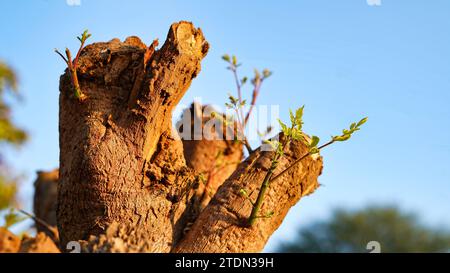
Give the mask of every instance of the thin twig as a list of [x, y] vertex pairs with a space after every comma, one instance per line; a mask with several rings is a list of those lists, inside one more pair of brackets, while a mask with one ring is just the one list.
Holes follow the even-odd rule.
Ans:
[[239, 78], [237, 73], [237, 69], [235, 65], [231, 65], [230, 68], [233, 73], [236, 85], [238, 96], [238, 101], [239, 109], [235, 107], [235, 111], [238, 119], [238, 125], [239, 129], [238, 130], [241, 135], [243, 139], [243, 143], [247, 150], [250, 155], [253, 151], [246, 137], [244, 132], [246, 125], [242, 108], [242, 100], [241, 85], [239, 82]]
[[70, 50], [67, 47], [66, 49], [66, 53], [68, 61], [68, 66], [72, 82], [75, 91], [75, 95], [78, 99], [82, 100], [86, 97], [82, 94], [78, 79], [77, 72], [77, 64], [75, 64], [75, 61], [71, 61], [72, 59]]
[[235, 108], [236, 115], [238, 116], [238, 122], [237, 120], [238, 128], [238, 139], [241, 138], [242, 138], [242, 141], [248, 152], [250, 155], [253, 151], [253, 150], [249, 143], [247, 138], [246, 138], [243, 125], [239, 117], [238, 110]]
[[252, 94], [252, 100], [251, 102], [249, 111], [248, 111], [246, 116], [244, 120], [244, 126], [246, 126], [248, 122], [250, 116], [252, 112], [252, 111], [256, 104], [256, 100], [259, 94], [260, 89], [263, 79], [261, 79], [259, 83], [255, 87]]
[[[271, 165], [263, 181], [257, 198], [255, 202], [250, 215], [247, 221], [247, 226], [252, 226], [257, 218], [258, 218], [258, 214], [263, 202], [265, 193], [267, 190], [271, 182], [271, 180], [273, 173], [277, 167], [282, 154], [275, 150], [275, 154], [273, 159], [272, 160]], [[291, 140], [291, 138], [287, 136], [284, 139], [282, 144], [280, 144], [283, 150]]]
[[[289, 166], [277, 175], [276, 176], [272, 178], [270, 182], [272, 182], [276, 180], [280, 177], [287, 172], [297, 164], [310, 155], [312, 154], [309, 152], [308, 152], [301, 157], [295, 161]], [[332, 140], [316, 149], [320, 150], [324, 148], [333, 143], [334, 143], [334, 140]]]
[[66, 63], [67, 65], [68, 63], [68, 61], [65, 56], [56, 49], [54, 50]]
[[55, 227], [52, 226], [45, 221], [30, 213], [25, 211], [22, 209], [17, 209], [19, 212], [31, 218], [36, 222], [42, 225], [43, 226], [55, 236], [55, 238], [58, 238], [58, 234], [55, 231]]
[[75, 97], [81, 101], [83, 101], [86, 97], [82, 92], [79, 84], [77, 74], [78, 62], [86, 41], [91, 35], [89, 34], [87, 30], [82, 34], [81, 39], [79, 36], [78, 39], [81, 43], [75, 58], [76, 59], [72, 59], [71, 53], [69, 49], [67, 47], [65, 51], [66, 56], [65, 56], [60, 52], [56, 49], [55, 50], [55, 51], [66, 63], [67, 64], [70, 76], [75, 93]]
[[[237, 73], [237, 69], [234, 65], [231, 70], [232, 70], [234, 76], [237, 89], [238, 94], [238, 98], [239, 104], [240, 106], [242, 103], [241, 85], [241, 83], [240, 85], [239, 78]], [[244, 120], [244, 115], [241, 107], [240, 110], [240, 118], [243, 123]], [[245, 123], [244, 122], [243, 127], [245, 127]]]
[[74, 67], [77, 67], [78, 66], [78, 62], [80, 55], [85, 43], [85, 40], [81, 41], [81, 44], [75, 58], [73, 62]]
[[[273, 178], [272, 177], [275, 170], [281, 157], [281, 155], [277, 153], [272, 161], [272, 164], [267, 173], [262, 184], [260, 191], [250, 216], [247, 222], [248, 226], [252, 226], [254, 222], [258, 217], [258, 213], [263, 201], [265, 192], [270, 184], [275, 181], [291, 169], [297, 164], [307, 157], [312, 153], [308, 152], [295, 161], [285, 169]], [[330, 145], [335, 142], [333, 139], [316, 149], [320, 150]], [[282, 145], [283, 149], [290, 142], [290, 138], [287, 136]]]

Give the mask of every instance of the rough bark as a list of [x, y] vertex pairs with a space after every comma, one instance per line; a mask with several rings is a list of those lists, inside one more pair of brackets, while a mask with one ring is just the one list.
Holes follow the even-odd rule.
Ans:
[[54, 242], [53, 239], [48, 236], [44, 233], [39, 231], [35, 238], [26, 236], [22, 239], [19, 251], [21, 253], [60, 253], [60, 251]]
[[[108, 226], [118, 222], [124, 230], [122, 237], [127, 243], [139, 246], [139, 251], [168, 252], [179, 235], [178, 219], [176, 213], [183, 190], [193, 183], [194, 177], [185, 164], [181, 147], [170, 137], [171, 125], [171, 112], [200, 70], [200, 62], [207, 52], [208, 46], [200, 29], [195, 29], [191, 23], [181, 22], [172, 25], [163, 47], [152, 54], [147, 53], [153, 49], [147, 47], [136, 37], [127, 38], [123, 43], [116, 39], [106, 43], [97, 43], [87, 46], [80, 55], [78, 74], [81, 88], [87, 99], [81, 103], [73, 97], [72, 88], [67, 70], [60, 80], [60, 182], [58, 192], [57, 218], [61, 241], [64, 246], [68, 241], [88, 239], [90, 235], [104, 234]], [[158, 158], [170, 158], [170, 161], [158, 161]]]
[[[251, 203], [240, 194], [240, 190], [244, 189], [249, 193], [253, 192], [250, 198], [254, 201], [273, 157], [273, 152], [263, 152], [257, 150], [241, 164], [231, 177], [223, 184], [209, 204], [202, 212], [187, 234], [175, 248], [173, 252], [258, 252], [262, 250], [268, 239], [279, 226], [290, 208], [297, 203], [302, 196], [313, 192], [319, 185], [317, 179], [322, 170], [322, 158], [317, 155], [308, 157], [290, 171], [272, 183], [264, 199], [260, 214], [262, 216], [272, 211], [275, 213], [272, 217], [258, 219], [252, 227], [246, 227], [245, 222], [251, 211], [252, 207]], [[302, 142], [294, 142], [289, 146], [275, 173], [277, 174], [288, 166], [296, 159], [307, 152], [308, 148]]]
[[[190, 124], [190, 130], [186, 137], [182, 137], [183, 142], [184, 154], [187, 165], [202, 175], [202, 181], [195, 191], [194, 198], [196, 199], [193, 203], [194, 211], [199, 212], [205, 208], [219, 187], [236, 169], [241, 162], [243, 155], [243, 147], [242, 142], [234, 141], [232, 137], [228, 137], [229, 133], [236, 135], [236, 130], [237, 126], [225, 125], [221, 122], [217, 123], [221, 126], [208, 126], [209, 121], [210, 123], [215, 118], [211, 116], [207, 109], [212, 110], [210, 106], [203, 106], [194, 102], [191, 107], [185, 110], [180, 122], [186, 119]], [[199, 125], [201, 136], [195, 137], [196, 132], [195, 123]], [[182, 136], [186, 128], [180, 127], [179, 131]], [[192, 218], [195, 219], [197, 215]]]
[[[209, 202], [219, 187], [234, 171], [242, 160], [243, 150], [242, 143], [221, 137], [223, 130], [235, 130], [236, 127], [221, 128], [217, 130], [213, 127], [206, 131], [205, 124], [213, 119], [204, 109], [208, 107], [192, 103], [190, 108], [186, 109], [183, 115], [190, 115], [188, 119], [191, 129], [189, 137], [182, 138], [183, 152], [186, 161], [186, 165], [202, 176], [187, 196], [187, 201], [179, 205], [177, 212], [185, 215], [182, 219], [178, 216], [180, 226], [188, 226], [193, 223], [201, 211]], [[34, 183], [35, 188], [34, 203], [34, 212], [35, 216], [49, 225], [56, 227], [56, 216], [57, 188], [59, 176], [59, 168], [52, 171], [37, 171], [37, 178]], [[95, 252], [105, 252], [109, 251], [118, 252], [123, 249], [124, 244], [112, 236], [107, 241], [108, 235], [100, 238], [91, 237], [85, 244], [85, 250], [90, 249]], [[153, 170], [147, 171], [152, 178], [161, 181], [173, 180], [174, 173], [161, 165], [174, 160], [166, 153], [166, 158], [156, 158], [151, 166]], [[194, 140], [194, 121], [201, 125], [201, 132], [209, 135], [207, 139]], [[40, 223], [36, 222], [37, 231], [46, 233], [49, 237], [54, 237], [54, 233]], [[175, 142], [176, 148], [180, 150], [179, 143]], [[183, 125], [178, 129], [183, 133]], [[174, 162], [182, 162], [182, 159], [178, 159]], [[126, 248], [131, 251], [131, 246]], [[179, 157], [181, 152], [176, 153]], [[166, 166], [172, 167], [171, 163]]]
[[[247, 229], [241, 224], [250, 213], [251, 205], [238, 192], [243, 188], [254, 193], [254, 199], [274, 154], [257, 150], [245, 161], [237, 165], [231, 164], [210, 181], [211, 193], [219, 187], [213, 198], [201, 212], [197, 219], [198, 195], [207, 192], [201, 186], [199, 173], [214, 168], [212, 163], [218, 152], [230, 149], [228, 163], [242, 157], [242, 145], [220, 140], [180, 141], [171, 134], [172, 111], [200, 70], [200, 63], [209, 48], [201, 31], [188, 22], [172, 24], [166, 41], [161, 49], [155, 51], [155, 42], [149, 48], [136, 37], [129, 37], [123, 43], [116, 39], [106, 43], [96, 43], [88, 46], [81, 52], [78, 71], [79, 83], [86, 99], [81, 102], [74, 97], [69, 75], [67, 71], [60, 78], [60, 177], [58, 186], [57, 223], [63, 250], [68, 241], [80, 241], [84, 252], [246, 252], [260, 251], [269, 237], [280, 224], [289, 209], [306, 193], [312, 192], [318, 185], [317, 178], [321, 173], [322, 163], [320, 156], [310, 157], [272, 184], [265, 199], [261, 214], [272, 209], [276, 213], [271, 219], [259, 219], [253, 227]], [[300, 143], [291, 144], [276, 172], [278, 172], [306, 152], [306, 147]], [[182, 237], [190, 220], [194, 222], [187, 235]], [[222, 185], [223, 179], [232, 172], [231, 176]]]

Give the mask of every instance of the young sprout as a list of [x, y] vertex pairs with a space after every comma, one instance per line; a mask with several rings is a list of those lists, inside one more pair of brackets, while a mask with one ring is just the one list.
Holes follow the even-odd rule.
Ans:
[[[317, 153], [322, 149], [338, 141], [345, 141], [349, 139], [355, 131], [360, 130], [360, 126], [364, 124], [367, 120], [367, 117], [362, 119], [357, 123], [352, 123], [349, 129], [344, 129], [342, 135], [338, 136], [333, 136], [330, 141], [320, 146], [318, 146], [320, 139], [316, 136], [312, 136], [310, 140], [306, 140], [305, 135], [302, 130], [303, 122], [303, 115], [304, 105], [294, 112], [290, 111], [290, 115], [291, 127], [288, 126], [280, 120], [278, 120], [283, 134], [283, 142], [281, 143], [276, 140], [269, 140], [264, 142], [270, 145], [275, 152], [269, 169], [263, 181], [259, 191], [257, 199], [253, 205], [251, 213], [247, 221], [247, 226], [252, 226], [258, 218], [270, 218], [275, 213], [271, 212], [263, 216], [260, 216], [260, 209], [263, 203], [265, 193], [267, 190], [270, 184], [294, 167], [296, 165], [309, 156]], [[308, 152], [300, 157], [277, 175], [273, 178], [273, 173], [277, 167], [281, 158], [284, 154], [284, 149], [292, 140], [304, 142], [308, 148]]]
[[352, 123], [349, 130], [344, 129], [342, 135], [338, 136], [332, 136], [330, 141], [318, 147], [319, 142], [319, 138], [317, 136], [313, 136], [310, 143], [308, 144], [309, 152], [305, 154], [295, 161], [288, 167], [276, 176], [272, 178], [273, 179], [269, 182], [273, 182], [284, 174], [297, 164], [310, 155], [318, 153], [322, 149], [336, 142], [342, 142], [348, 140], [352, 135], [356, 131], [360, 130], [360, 126], [364, 124], [369, 119], [366, 117], [362, 119], [357, 123]]
[[[268, 213], [264, 216], [260, 216], [259, 213], [261, 206], [262, 206], [265, 194], [271, 182], [273, 174], [277, 167], [278, 167], [279, 161], [284, 154], [284, 148], [293, 140], [300, 140], [303, 123], [303, 112], [304, 106], [296, 110], [295, 114], [290, 110], [291, 126], [289, 127], [284, 123], [280, 120], [278, 120], [283, 134], [283, 142], [276, 140], [268, 140], [264, 142], [270, 145], [275, 153], [272, 159], [270, 167], [263, 181], [259, 192], [256, 200], [253, 207], [250, 215], [247, 221], [247, 226], [252, 226], [257, 218], [267, 218]], [[269, 213], [271, 217], [274, 213]]]
[[67, 64], [71, 80], [74, 90], [74, 94], [76, 98], [80, 101], [86, 100], [86, 96], [82, 93], [79, 83], [77, 73], [79, 57], [86, 41], [92, 35], [88, 33], [88, 30], [85, 30], [81, 35], [81, 37], [77, 37], [77, 38], [80, 42], [80, 46], [78, 51], [74, 59], [72, 60], [71, 52], [67, 47], [65, 50], [65, 56], [60, 52], [56, 48], [55, 51], [65, 62]]
[[243, 139], [243, 143], [245, 146], [249, 154], [253, 152], [253, 151], [246, 137], [245, 136], [244, 131], [248, 123], [249, 118], [256, 104], [256, 101], [263, 81], [272, 75], [272, 72], [267, 69], [263, 69], [262, 74], [257, 70], [255, 68], [255, 75], [251, 82], [253, 86], [252, 98], [251, 99], [250, 107], [247, 113], [244, 113], [244, 106], [246, 106], [247, 102], [242, 96], [242, 87], [247, 83], [248, 79], [247, 77], [240, 78], [237, 69], [241, 65], [238, 61], [236, 56], [231, 56], [226, 54], [222, 56], [223, 60], [228, 63], [227, 69], [231, 70], [233, 74], [236, 86], [237, 92], [237, 98], [231, 95], [229, 97], [230, 102], [225, 104], [227, 108], [234, 110], [237, 117], [238, 132], [240, 139]]
[[[256, 201], [252, 202], [250, 196], [245, 189], [240, 189], [239, 194], [252, 204], [252, 211], [246, 223], [247, 226], [251, 227], [258, 218], [269, 218], [275, 215], [273, 211], [261, 215], [260, 212], [264, 199], [265, 194], [270, 184], [287, 172], [308, 156], [319, 153], [319, 151], [335, 142], [349, 140], [353, 133], [360, 130], [360, 126], [366, 122], [368, 118], [363, 118], [357, 123], [352, 123], [349, 129], [344, 129], [342, 135], [335, 136], [328, 142], [318, 147], [320, 140], [316, 135], [309, 138], [302, 132], [304, 105], [294, 112], [290, 110], [290, 119], [291, 125], [289, 126], [280, 120], [278, 120], [283, 135], [282, 142], [275, 139], [262, 141], [271, 147], [274, 152], [270, 167], [265, 176], [260, 187]], [[248, 81], [247, 77], [240, 78], [237, 71], [240, 64], [234, 55], [225, 54], [221, 58], [228, 63], [227, 69], [231, 70], [233, 74], [237, 91], [237, 98], [229, 93], [229, 102], [225, 103], [227, 108], [234, 110], [236, 117], [236, 121], [238, 128], [238, 136], [242, 137], [244, 144], [250, 155], [253, 151], [248, 142], [244, 134], [244, 130], [254, 107], [263, 82], [273, 74], [268, 68], [261, 71], [254, 69], [254, 76], [250, 81], [253, 87], [251, 101], [249, 110], [244, 115], [244, 108], [246, 105], [246, 100], [242, 98], [242, 88]], [[308, 149], [307, 153], [301, 156], [277, 175], [273, 177], [274, 172], [278, 166], [281, 158], [284, 156], [284, 149], [291, 141], [300, 141], [304, 143]], [[271, 130], [269, 126], [265, 133], [257, 133], [262, 138], [268, 135]]]

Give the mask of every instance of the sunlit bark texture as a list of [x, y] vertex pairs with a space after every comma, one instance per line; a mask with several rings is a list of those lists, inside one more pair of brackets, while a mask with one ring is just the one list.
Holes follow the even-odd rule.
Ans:
[[[311, 191], [317, 187], [322, 164], [320, 157], [310, 158], [298, 165], [272, 185], [266, 197], [263, 211], [274, 210], [273, 218], [261, 219], [251, 228], [242, 227], [240, 221], [249, 214], [251, 204], [238, 193], [242, 187], [255, 192], [265, 175], [272, 153], [255, 151], [242, 163], [242, 144], [231, 141], [217, 140], [180, 140], [172, 133], [172, 112], [200, 71], [200, 64], [209, 48], [201, 30], [194, 27], [191, 23], [182, 21], [171, 26], [166, 39], [161, 48], [154, 51], [155, 42], [148, 48], [138, 37], [130, 37], [122, 42], [117, 39], [85, 46], [79, 60], [78, 76], [80, 87], [87, 99], [80, 101], [74, 97], [70, 76], [67, 70], [60, 78], [59, 124], [60, 142], [60, 167], [56, 216], [62, 250], [69, 241], [80, 241], [84, 252], [233, 252], [260, 251], [269, 237], [280, 224], [290, 207], [296, 203], [308, 187]], [[279, 167], [279, 171], [307, 150], [302, 143], [292, 143]], [[211, 172], [217, 162], [224, 159], [228, 163]]]

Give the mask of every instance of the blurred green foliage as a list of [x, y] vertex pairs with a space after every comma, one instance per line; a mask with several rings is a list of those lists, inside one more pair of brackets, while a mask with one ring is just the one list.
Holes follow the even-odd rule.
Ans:
[[11, 110], [5, 99], [7, 92], [16, 96], [18, 95], [17, 90], [17, 79], [13, 71], [4, 63], [0, 61], [0, 143], [6, 143], [10, 144], [17, 145], [23, 144], [27, 137], [26, 132], [19, 128], [14, 125], [11, 119]]
[[[18, 97], [17, 80], [16, 76], [13, 70], [4, 63], [0, 61], [0, 148], [4, 148], [4, 145], [11, 145], [17, 147], [24, 143], [27, 138], [27, 135], [25, 131], [17, 127], [13, 122], [11, 118], [11, 109], [7, 102], [7, 96], [11, 95], [16, 98]], [[5, 162], [1, 159], [2, 153], [0, 150], [0, 210], [12, 205], [15, 200], [17, 186], [10, 173], [5, 166]]]
[[331, 218], [325, 221], [319, 221], [299, 230], [298, 237], [290, 242], [282, 243], [278, 250], [281, 252], [303, 252], [324, 253], [347, 252], [370, 252], [366, 248], [368, 242], [373, 241], [379, 242], [381, 246], [381, 252], [450, 252], [450, 232], [443, 229], [434, 229], [423, 225], [418, 217], [414, 214], [404, 212], [394, 206], [370, 206], [356, 211], [340, 209], [335, 210]]
[[7, 230], [8, 229], [12, 226], [28, 218], [19, 214], [16, 210], [11, 208], [8, 213], [4, 216], [4, 222], [5, 220], [4, 226]]
[[2, 210], [6, 208], [12, 204], [15, 199], [16, 189], [16, 184], [11, 182], [7, 180], [5, 176], [0, 174], [0, 210]]

